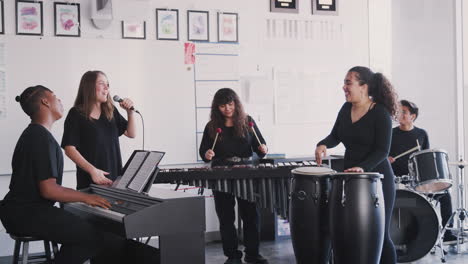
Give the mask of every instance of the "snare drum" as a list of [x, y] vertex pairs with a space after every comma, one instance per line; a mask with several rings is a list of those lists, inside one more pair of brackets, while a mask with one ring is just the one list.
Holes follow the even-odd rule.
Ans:
[[293, 177], [291, 186], [290, 215], [290, 220], [291, 238], [297, 263], [302, 264], [313, 263], [324, 264], [328, 263], [331, 246], [329, 228], [328, 199], [331, 183], [331, 175], [335, 172], [331, 169], [322, 167], [301, 167], [292, 170]]
[[429, 149], [413, 153], [408, 160], [409, 175], [413, 177], [413, 187], [417, 192], [434, 194], [442, 192], [450, 188], [452, 185], [451, 175], [448, 166], [448, 155], [445, 150]]

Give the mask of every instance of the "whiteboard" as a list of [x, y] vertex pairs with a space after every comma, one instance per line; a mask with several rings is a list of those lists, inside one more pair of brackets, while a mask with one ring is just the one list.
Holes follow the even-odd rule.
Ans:
[[[6, 106], [8, 110], [6, 118], [0, 120], [0, 137], [1, 141], [0, 154], [0, 174], [9, 174], [11, 170], [11, 159], [17, 140], [30, 121], [14, 98], [29, 86], [41, 84], [53, 90], [62, 101], [65, 110], [64, 117], [53, 125], [52, 133], [60, 144], [63, 132], [63, 122], [68, 111], [72, 106], [77, 92], [80, 79], [83, 73], [89, 70], [103, 70], [109, 78], [111, 95], [117, 94], [122, 97], [130, 97], [135, 103], [135, 107], [143, 114], [145, 123], [145, 149], [167, 152], [162, 163], [187, 163], [196, 161], [196, 154], [193, 150], [196, 146], [195, 110], [193, 70], [184, 66], [183, 42], [166, 42], [101, 39], [44, 38], [13, 36], [8, 36], [0, 41], [4, 42], [8, 51], [6, 55]], [[137, 116], [138, 135], [136, 139], [120, 138], [123, 161], [127, 159], [134, 149], [142, 149], [142, 130], [140, 118]], [[75, 169], [74, 164], [66, 158], [65, 170]], [[120, 108], [120, 113], [126, 118], [126, 112]]]

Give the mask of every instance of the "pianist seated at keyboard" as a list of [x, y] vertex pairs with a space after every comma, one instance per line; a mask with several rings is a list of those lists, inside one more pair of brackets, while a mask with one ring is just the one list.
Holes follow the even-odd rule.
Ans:
[[0, 218], [8, 233], [23, 236], [32, 236], [62, 244], [61, 248], [55, 259], [54, 264], [81, 264], [91, 258], [93, 263], [119, 263], [123, 258], [119, 255], [124, 251], [125, 241], [117, 236], [99, 231], [86, 221], [81, 218], [54, 206], [54, 202], [81, 202], [94, 206], [110, 208], [109, 202], [100, 196], [87, 194], [67, 188], [61, 186], [63, 170], [63, 155], [60, 147], [50, 131], [54, 122], [63, 116], [63, 107], [61, 102], [52, 91], [45, 87], [40, 85], [26, 88], [20, 96], [16, 97], [24, 112], [31, 118], [31, 122], [20, 136], [15, 148], [12, 161], [12, 175], [8, 193], [0, 204]]
[[[244, 112], [243, 107], [238, 96], [232, 89], [226, 88], [222, 88], [216, 92], [212, 103], [210, 120], [205, 128], [199, 151], [200, 155], [205, 162], [212, 161], [211, 167], [226, 166], [243, 165], [252, 163], [251, 158], [255, 151], [259, 157], [265, 156], [267, 152], [267, 145], [253, 119]], [[238, 249], [238, 240], [236, 230], [234, 225], [235, 215], [234, 209], [235, 203], [235, 198], [232, 194], [217, 191], [213, 191], [216, 211], [220, 224], [220, 230], [224, 254], [228, 258], [224, 264], [236, 264], [243, 263], [242, 260], [243, 253]], [[259, 254], [259, 236], [260, 232], [259, 217], [259, 211], [256, 204], [243, 199], [237, 198], [237, 202], [240, 209], [240, 214], [243, 224], [245, 253], [244, 260], [248, 263], [265, 264], [269, 262]]]

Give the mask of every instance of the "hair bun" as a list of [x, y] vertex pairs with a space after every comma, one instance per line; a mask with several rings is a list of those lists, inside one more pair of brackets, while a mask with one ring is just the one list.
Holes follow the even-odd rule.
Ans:
[[20, 96], [16, 96], [15, 99], [17, 102], [20, 102], [21, 97]]

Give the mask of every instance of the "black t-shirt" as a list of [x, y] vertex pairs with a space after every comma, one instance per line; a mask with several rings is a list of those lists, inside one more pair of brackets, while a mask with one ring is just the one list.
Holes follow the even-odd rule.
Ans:
[[51, 201], [44, 198], [40, 195], [39, 182], [51, 178], [56, 178], [57, 184], [61, 185], [63, 172], [63, 154], [59, 145], [51, 133], [44, 127], [38, 124], [30, 124], [23, 132], [18, 141], [15, 148], [12, 161], [12, 175], [8, 193], [4, 199], [4, 204], [15, 205], [48, 204], [52, 206], [55, 201]]
[[[258, 150], [259, 144], [253, 132], [246, 133], [245, 137], [239, 137], [234, 135], [234, 127], [227, 127], [223, 125], [222, 129], [221, 136], [217, 141], [214, 149], [215, 155], [213, 158], [213, 163], [221, 163], [224, 159], [233, 157], [248, 158], [252, 156], [254, 151], [256, 152], [259, 157], [266, 156]], [[204, 131], [202, 141], [200, 145], [199, 152], [202, 159], [206, 162], [205, 154], [207, 150], [212, 148], [214, 138], [211, 138], [209, 134], [208, 124], [207, 124]], [[253, 122], [256, 133], [263, 145], [266, 144], [264, 139], [253, 119], [248, 115], [248, 122]]]
[[[403, 131], [398, 127], [394, 127], [392, 133], [392, 142], [389, 156], [395, 157], [402, 153], [403, 153], [417, 146], [416, 140], [418, 140], [422, 150], [425, 149], [429, 149], [430, 145], [429, 144], [428, 136], [425, 130], [415, 127], [409, 131]], [[393, 170], [395, 175], [401, 176], [402, 175], [408, 175], [409, 172], [408, 167], [408, 162], [409, 158], [414, 151], [397, 159], [392, 165]]]
[[381, 104], [377, 104], [371, 109], [360, 119], [352, 124], [351, 115], [352, 103], [345, 103], [342, 107], [339, 113], [331, 133], [323, 140], [316, 145], [326, 145], [328, 149], [334, 147], [342, 142], [346, 148], [344, 160], [344, 168], [359, 167], [363, 168], [367, 172], [371, 172], [379, 165], [388, 166], [389, 171], [390, 168], [387, 161], [391, 140], [391, 120], [389, 112]]
[[[90, 120], [75, 107], [70, 109], [66, 118], [64, 128], [64, 132], [61, 145], [63, 149], [67, 146], [75, 146], [78, 151], [87, 161], [97, 168], [110, 173], [107, 177], [114, 181], [122, 172], [122, 161], [120, 149], [119, 138], [126, 130], [128, 122], [120, 114], [116, 108], [114, 108], [114, 115], [113, 119], [109, 121], [103, 113], [100, 118]], [[87, 188], [92, 182], [90, 175], [86, 172], [77, 166], [77, 189]]]

